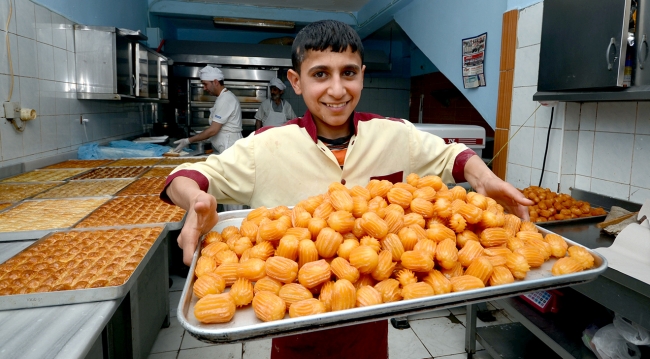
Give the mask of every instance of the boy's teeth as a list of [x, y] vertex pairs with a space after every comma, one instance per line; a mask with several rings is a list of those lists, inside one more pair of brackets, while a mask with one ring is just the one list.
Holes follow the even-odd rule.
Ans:
[[327, 104], [328, 107], [342, 107], [346, 104], [344, 103], [340, 103], [342, 104]]

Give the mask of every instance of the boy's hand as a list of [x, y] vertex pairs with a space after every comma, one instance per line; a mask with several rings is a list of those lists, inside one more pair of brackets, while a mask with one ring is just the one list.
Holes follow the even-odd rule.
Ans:
[[177, 241], [179, 246], [183, 251], [183, 263], [190, 266], [200, 237], [211, 230], [215, 226], [218, 221], [218, 215], [216, 211], [216, 199], [211, 195], [201, 191], [194, 199], [191, 203], [184, 225], [178, 237]]
[[518, 190], [510, 184], [495, 176], [482, 182], [482, 188], [474, 188], [481, 194], [491, 197], [504, 207], [505, 211], [516, 215], [524, 220], [529, 220], [528, 206], [534, 205], [534, 202], [527, 198]]

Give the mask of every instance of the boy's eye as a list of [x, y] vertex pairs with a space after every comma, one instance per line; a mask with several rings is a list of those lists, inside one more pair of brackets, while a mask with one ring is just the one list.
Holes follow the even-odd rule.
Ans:
[[357, 72], [350, 70], [346, 70], [348, 71], [344, 71], [343, 75], [347, 77], [351, 77], [357, 74], [355, 73]]
[[314, 73], [314, 75], [313, 76], [317, 78], [321, 78], [326, 76], [326, 73], [322, 71], [321, 71]]

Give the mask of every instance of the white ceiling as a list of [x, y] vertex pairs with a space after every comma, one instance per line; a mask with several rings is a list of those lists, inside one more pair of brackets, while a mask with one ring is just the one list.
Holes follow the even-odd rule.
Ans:
[[344, 12], [357, 12], [372, 0], [286, 0], [183, 0], [187, 1], [218, 4], [257, 6], [263, 7], [282, 8], [313, 10], [321, 11]]

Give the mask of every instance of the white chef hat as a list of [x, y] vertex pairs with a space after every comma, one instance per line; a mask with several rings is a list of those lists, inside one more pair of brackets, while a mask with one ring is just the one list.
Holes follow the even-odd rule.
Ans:
[[273, 86], [277, 88], [282, 91], [283, 91], [286, 89], [286, 85], [278, 78], [273, 78], [270, 82], [270, 86]]
[[206, 66], [199, 71], [199, 76], [201, 81], [210, 81], [217, 80], [219, 81], [224, 80], [224, 76], [221, 70], [217, 68], [210, 66]]

